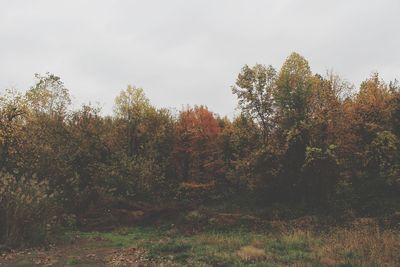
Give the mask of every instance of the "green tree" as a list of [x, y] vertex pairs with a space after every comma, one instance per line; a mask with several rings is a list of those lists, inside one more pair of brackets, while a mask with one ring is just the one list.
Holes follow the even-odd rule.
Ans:
[[232, 92], [237, 95], [239, 102], [239, 106], [244, 114], [257, 121], [261, 128], [263, 144], [267, 144], [274, 124], [273, 94], [276, 84], [276, 70], [271, 66], [265, 66], [257, 63], [254, 67], [250, 68], [249, 66], [245, 65], [240, 72], [236, 81], [236, 86], [232, 86]]
[[132, 157], [139, 149], [138, 140], [138, 136], [140, 135], [141, 127], [145, 120], [147, 115], [154, 110], [150, 103], [149, 99], [145, 95], [143, 89], [134, 87], [129, 85], [126, 90], [121, 91], [118, 97], [116, 97], [115, 102], [114, 112], [117, 118], [123, 119], [126, 124], [127, 153], [128, 157]]
[[277, 80], [277, 86], [274, 94], [281, 127], [285, 130], [289, 130], [293, 127], [295, 127], [299, 124], [307, 121], [308, 109], [308, 103], [311, 92], [311, 88], [312, 74], [307, 60], [297, 53], [292, 53], [285, 61], [279, 72]]
[[313, 77], [308, 62], [302, 56], [297, 53], [292, 53], [285, 61], [280, 70], [278, 76], [276, 89], [274, 93], [276, 104], [278, 127], [276, 140], [281, 148], [282, 167], [279, 180], [281, 191], [285, 193], [282, 195], [285, 200], [298, 200], [302, 193], [301, 188], [302, 174], [301, 169], [306, 159], [306, 147], [309, 146], [310, 136], [309, 113], [309, 108]]

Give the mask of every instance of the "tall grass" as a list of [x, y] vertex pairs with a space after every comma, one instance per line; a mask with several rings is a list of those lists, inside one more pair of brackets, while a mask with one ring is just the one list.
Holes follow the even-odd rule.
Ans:
[[142, 248], [148, 251], [147, 260], [162, 264], [166, 260], [189, 266], [318, 266], [400, 266], [400, 235], [398, 231], [390, 230], [382, 230], [373, 227], [365, 228], [339, 228], [324, 232], [317, 232], [309, 230], [293, 230], [274, 232], [258, 232], [242, 230], [227, 230], [223, 232], [211, 231], [198, 232], [194, 234], [186, 234], [178, 231], [162, 230], [150, 227], [138, 227], [122, 231], [110, 233], [98, 233], [84, 234], [83, 237], [100, 237], [104, 240], [108, 240], [108, 246], [117, 247], [131, 247]]

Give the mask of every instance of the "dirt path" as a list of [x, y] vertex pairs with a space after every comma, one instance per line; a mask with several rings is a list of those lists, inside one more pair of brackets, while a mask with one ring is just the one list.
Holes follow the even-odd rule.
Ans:
[[83, 239], [75, 241], [73, 244], [64, 245], [60, 247], [56, 247], [45, 250], [45, 249], [26, 250], [0, 255], [0, 266], [14, 267], [41, 266], [106, 266], [155, 266], [144, 258], [145, 251], [134, 247], [128, 248], [115, 248], [107, 247], [103, 239]]

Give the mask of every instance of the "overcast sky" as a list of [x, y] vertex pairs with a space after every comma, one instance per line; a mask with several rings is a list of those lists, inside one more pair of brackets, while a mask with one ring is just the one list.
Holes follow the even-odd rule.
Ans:
[[373, 71], [379, 71], [385, 80], [400, 78], [400, 0], [279, 0], [274, 1], [260, 0], [161, 0], [157, 1], [111, 0], [0, 0], [0, 90], [10, 87], [26, 89], [34, 83], [34, 73], [53, 73], [61, 77], [77, 103], [99, 102], [105, 113], [111, 113], [114, 97], [129, 84], [144, 88], [152, 103], [160, 107], [174, 107], [178, 109], [187, 104], [204, 104], [219, 114], [232, 116], [236, 105], [235, 97], [231, 93], [230, 86], [234, 84], [237, 75], [244, 64], [270, 64], [279, 69], [286, 57], [293, 51], [299, 52], [308, 60], [313, 71], [319, 73], [331, 69], [349, 81], [357, 85]]

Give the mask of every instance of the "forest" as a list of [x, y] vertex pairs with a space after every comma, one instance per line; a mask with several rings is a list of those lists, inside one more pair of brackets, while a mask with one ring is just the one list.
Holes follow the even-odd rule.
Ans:
[[[291, 53], [278, 69], [270, 65], [245, 66], [238, 72], [236, 82], [230, 89], [237, 98], [237, 115], [232, 118], [219, 116], [203, 105], [187, 106], [178, 112], [154, 106], [142, 88], [130, 85], [116, 96], [113, 115], [105, 115], [96, 105], [83, 105], [79, 108], [72, 108], [71, 95], [59, 76], [49, 73], [35, 75], [36, 81], [28, 90], [2, 89], [0, 98], [0, 265], [9, 266], [51, 266], [56, 263], [34, 260], [48, 254], [40, 250], [64, 248], [68, 252], [68, 242], [83, 244], [103, 241], [116, 252], [111, 265], [108, 256], [95, 260], [80, 254], [63, 255], [56, 259], [67, 265], [101, 266], [398, 266], [400, 261], [400, 84], [396, 81], [385, 81], [375, 71], [357, 87], [331, 71], [324, 74], [313, 73], [307, 60], [298, 53]], [[14, 253], [35, 248], [29, 259]]]

